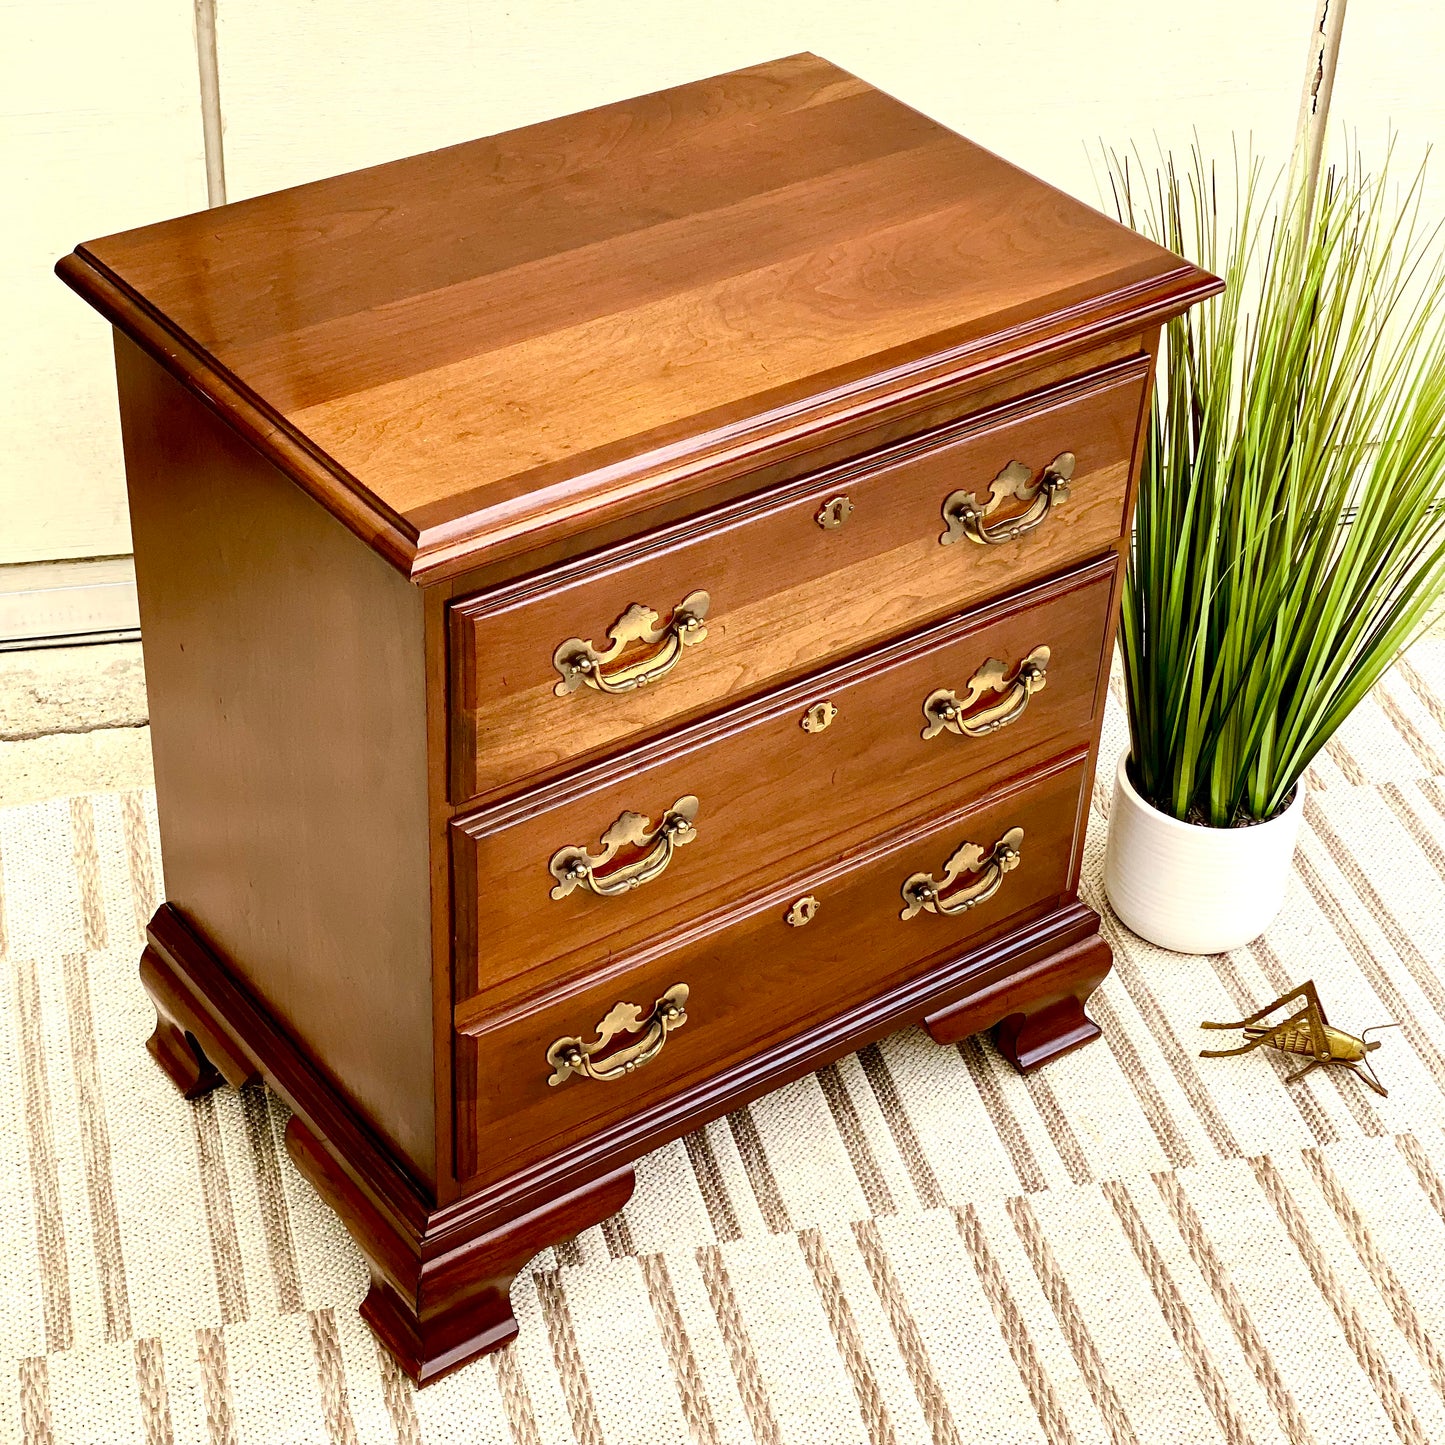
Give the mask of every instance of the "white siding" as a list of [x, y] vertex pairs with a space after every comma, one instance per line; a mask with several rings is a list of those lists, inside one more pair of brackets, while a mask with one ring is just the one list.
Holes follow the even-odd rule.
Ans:
[[[228, 194], [233, 200], [811, 48], [1089, 202], [1101, 205], [1099, 144], [1187, 147], [1194, 132], [1223, 160], [1235, 134], [1280, 168], [1288, 159], [1315, 0], [892, 0], [691, 0], [431, 0], [403, 5], [390, 0], [219, 0], [217, 38]], [[204, 206], [205, 187], [192, 9], [187, 0], [0, 0], [0, 169], [7, 197], [20, 199], [0, 231], [0, 297], [9, 331], [0, 358], [0, 563], [121, 553], [129, 549], [108, 339], [105, 327], [50, 274], [52, 263], [78, 240]], [[1347, 126], [1378, 152], [1391, 121], [1401, 132], [1401, 161], [1413, 162], [1443, 128], [1445, 17], [1435, 0], [1351, 0], [1334, 100], [1332, 153]], [[1434, 167], [1427, 209], [1445, 216], [1445, 162]]]
[[109, 331], [93, 312], [54, 277], [52, 267], [77, 241], [198, 208], [205, 197], [190, 7], [184, 0], [0, 0], [0, 192], [5, 198], [0, 235], [0, 309], [6, 331], [0, 362], [0, 563], [127, 553], [129, 546]]
[[218, 31], [229, 193], [233, 199], [543, 119], [801, 50], [818, 52], [1087, 201], [1100, 199], [1093, 171], [1100, 141], [1152, 151], [1155, 138], [1186, 148], [1195, 128], [1210, 147], [1227, 155], [1231, 131], [1249, 136], [1283, 165], [1292, 139], [1312, 7], [1300, 0], [1213, 0], [1206, 5], [1150, 0], [836, 0], [735, 0], [729, 4], [644, 0], [539, 0], [504, 5], [492, 0], [440, 0], [405, 8], [387, 0], [309, 0], [286, 10], [283, 39], [273, 4], [222, 2]]

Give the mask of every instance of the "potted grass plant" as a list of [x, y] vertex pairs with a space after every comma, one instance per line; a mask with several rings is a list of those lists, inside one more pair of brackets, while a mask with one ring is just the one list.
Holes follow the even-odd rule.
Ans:
[[1167, 159], [1141, 195], [1125, 163], [1110, 163], [1116, 201], [1125, 220], [1226, 278], [1226, 292], [1169, 324], [1162, 345], [1154, 415], [1146, 439], [1120, 625], [1131, 746], [1115, 778], [1105, 865], [1105, 891], [1122, 922], [1147, 939], [1183, 953], [1213, 953], [1242, 945], [1260, 935], [1282, 906], [1304, 800], [1304, 776], [1311, 761], [1423, 625], [1445, 582], [1445, 288], [1434, 258], [1439, 237], [1418, 225], [1422, 174], [1400, 195], [1356, 160], [1273, 204], [1257, 165], [1239, 167], [1222, 203], [1215, 177], [1198, 151], [1182, 173]]

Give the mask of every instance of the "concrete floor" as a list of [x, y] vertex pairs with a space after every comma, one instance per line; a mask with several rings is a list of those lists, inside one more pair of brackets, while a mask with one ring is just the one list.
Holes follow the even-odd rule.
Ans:
[[46, 798], [93, 791], [149, 786], [153, 780], [141, 644], [127, 643], [82, 647], [0, 652], [0, 806], [10, 806]]

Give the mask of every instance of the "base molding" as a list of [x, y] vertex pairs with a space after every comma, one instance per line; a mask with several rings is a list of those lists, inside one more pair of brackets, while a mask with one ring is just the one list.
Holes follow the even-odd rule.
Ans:
[[538, 1252], [608, 1218], [624, 1206], [635, 1185], [630, 1162], [510, 1208], [475, 1207], [466, 1199], [444, 1206], [403, 1168], [345, 1100], [172, 907], [164, 903], [151, 920], [140, 965], [140, 979], [156, 1009], [158, 1024], [146, 1047], [185, 1098], [194, 1099], [225, 1083], [237, 1088], [260, 1075], [293, 1112], [285, 1134], [286, 1150], [300, 1172], [340, 1218], [368, 1263], [373, 1283], [359, 1312], [417, 1384], [429, 1383], [481, 1354], [505, 1345], [517, 1333], [508, 1295], [513, 1278]]
[[418, 1253], [397, 1249], [385, 1221], [332, 1158], [321, 1141], [299, 1116], [293, 1116], [284, 1136], [288, 1153], [300, 1172], [344, 1222], [369, 1262], [373, 1284], [359, 1310], [362, 1316], [417, 1384], [427, 1384], [479, 1355], [505, 1345], [518, 1333], [509, 1298], [513, 1279], [536, 1253], [613, 1215], [625, 1205], [635, 1185], [631, 1166], [597, 1179], [494, 1228], [461, 1240], [425, 1238]]
[[996, 1025], [1000, 1050], [1025, 1071], [1099, 1036], [1083, 1005], [1111, 965], [1095, 912], [1069, 900], [1049, 914], [960, 958], [943, 958], [922, 975], [886, 988], [870, 1003], [758, 1057], [745, 1072], [691, 1090], [630, 1132], [611, 1132], [501, 1180], [481, 1182], [442, 1205], [430, 1184], [417, 1181], [171, 904], [163, 904], [151, 921], [140, 966], [141, 981], [156, 1006], [157, 1025], [147, 1048], [182, 1094], [194, 1099], [225, 1082], [237, 1087], [260, 1075], [292, 1110], [285, 1146], [296, 1167], [341, 1219], [368, 1262], [373, 1283], [360, 1312], [407, 1373], [422, 1385], [507, 1342], [517, 1333], [509, 1297], [511, 1283], [533, 1255], [617, 1213], [634, 1190], [633, 1160], [649, 1150], [900, 1027], [921, 1022], [936, 1041], [947, 1043]]
[[1028, 1072], [1100, 1036], [1101, 1031], [1085, 1011], [1084, 1004], [1112, 967], [1112, 949], [1099, 933], [1094, 933], [943, 1009], [924, 1016], [924, 1027], [937, 1043], [953, 1043], [996, 1023], [996, 1043], [1001, 1053], [1021, 1072]]
[[155, 1030], [147, 1042], [148, 1051], [187, 1100], [196, 1100], [223, 1083], [239, 1089], [258, 1073], [258, 1066], [218, 1029], [206, 1010], [196, 1006], [196, 1000], [176, 972], [176, 962], [162, 947], [153, 942], [143, 952], [139, 967], [141, 981], [158, 1014]]

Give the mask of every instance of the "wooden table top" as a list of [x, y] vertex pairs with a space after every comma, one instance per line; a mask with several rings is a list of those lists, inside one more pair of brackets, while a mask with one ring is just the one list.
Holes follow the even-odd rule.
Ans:
[[1153, 321], [1218, 287], [1211, 277], [824, 60], [806, 54], [90, 242], [59, 263], [59, 273], [387, 557], [420, 580], [450, 563], [532, 545], [609, 508], [641, 510], [727, 448], [757, 446], [779, 430], [937, 369], [987, 371], [1121, 325]]

